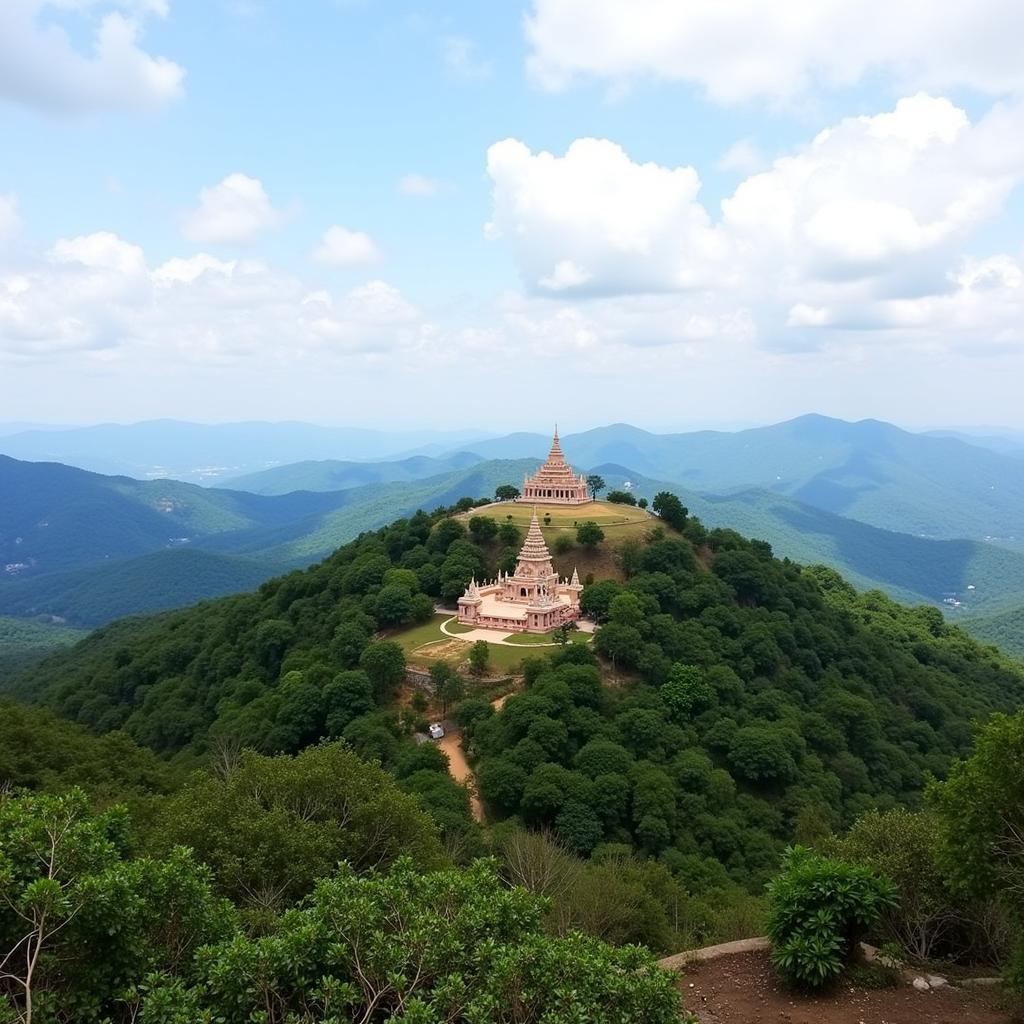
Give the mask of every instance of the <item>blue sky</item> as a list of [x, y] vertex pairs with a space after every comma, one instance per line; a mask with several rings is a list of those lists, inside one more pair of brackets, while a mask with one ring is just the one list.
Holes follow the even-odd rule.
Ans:
[[761, 0], [548, 0], [429, 3], [363, 0], [8, 0], [0, 15], [0, 337], [1, 419], [73, 422], [151, 418], [294, 418], [347, 423], [532, 428], [557, 416], [567, 429], [620, 419], [655, 428], [763, 422], [814, 410], [852, 418], [875, 416], [914, 426], [970, 421], [1024, 426], [1019, 390], [1024, 342], [1024, 72], [1017, 52], [1024, 16], [1009, 0], [924, 7], [915, 0], [829, 0], [779, 19]]

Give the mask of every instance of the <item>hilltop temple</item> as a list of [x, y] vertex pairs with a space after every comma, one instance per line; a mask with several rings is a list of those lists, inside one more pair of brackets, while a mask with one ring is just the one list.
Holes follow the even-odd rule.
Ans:
[[473, 579], [462, 596], [458, 600], [458, 621], [462, 624], [511, 632], [543, 633], [580, 617], [579, 597], [583, 588], [575, 569], [570, 580], [560, 580], [554, 568], [534, 509], [531, 523], [513, 574], [500, 574], [496, 580], [483, 585]]
[[540, 502], [546, 504], [580, 505], [592, 501], [585, 475], [576, 473], [566, 461], [560, 446], [558, 432], [556, 427], [550, 452], [546, 461], [535, 474], [525, 476], [520, 502]]

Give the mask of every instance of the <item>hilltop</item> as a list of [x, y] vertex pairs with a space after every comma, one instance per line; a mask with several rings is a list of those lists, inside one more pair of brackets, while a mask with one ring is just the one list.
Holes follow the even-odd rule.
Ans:
[[[521, 812], [528, 821], [556, 829], [572, 847], [586, 852], [602, 837], [650, 852], [675, 846], [690, 872], [698, 862], [719, 862], [738, 883], [759, 879], [808, 815], [840, 824], [865, 807], [917, 802], [928, 771], [942, 775], [951, 758], [969, 749], [972, 722], [1024, 699], [1024, 673], [927, 609], [906, 609], [880, 596], [861, 598], [831, 570], [808, 571], [773, 557], [768, 546], [726, 530], [709, 530], [691, 516], [678, 536], [649, 521], [620, 548], [617, 579], [598, 579], [583, 590], [583, 611], [603, 623], [593, 640], [599, 664], [587, 646], [575, 644], [526, 670], [527, 696], [511, 698], [500, 713], [466, 729], [471, 751], [479, 758], [480, 788], [492, 817]], [[320, 564], [264, 583], [257, 591], [150, 618], [113, 623], [21, 675], [16, 691], [96, 730], [120, 729], [164, 755], [202, 756], [223, 736], [264, 751], [298, 750], [322, 737], [344, 737], [362, 754], [396, 765], [415, 719], [396, 703], [405, 659], [389, 638], [433, 618], [435, 602], [453, 602], [471, 576], [493, 576], [503, 549], [477, 544], [458, 518], [420, 513], [346, 544]], [[595, 772], [617, 775], [614, 815], [598, 825], [593, 817]], [[527, 797], [546, 778], [559, 798]], [[622, 515], [600, 504], [590, 511]]]

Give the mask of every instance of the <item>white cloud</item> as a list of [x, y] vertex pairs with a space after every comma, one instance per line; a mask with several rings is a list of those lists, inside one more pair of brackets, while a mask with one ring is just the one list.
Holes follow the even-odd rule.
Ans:
[[770, 4], [763, 0], [602, 0], [534, 0], [524, 26], [531, 51], [527, 64], [533, 78], [548, 89], [562, 89], [578, 78], [596, 78], [621, 83], [646, 76], [700, 85], [715, 101], [730, 103], [761, 97], [789, 101], [817, 87], [850, 86], [873, 74], [885, 73], [904, 91], [966, 86], [992, 95], [1024, 91], [1024, 64], [1020, 59], [1020, 41], [1024, 36], [1024, 7], [1016, 0], [976, 0], [971, 4], [950, 0], [927, 4], [913, 0], [816, 0], [812, 3]]
[[311, 257], [314, 261], [333, 265], [350, 266], [377, 263], [382, 257], [376, 242], [365, 232], [350, 230], [338, 224], [327, 229], [323, 236], [321, 244], [312, 252]]
[[468, 37], [460, 35], [446, 36], [442, 41], [442, 53], [445, 66], [452, 73], [458, 77], [470, 80], [481, 80], [491, 77], [492, 69], [490, 62], [480, 57], [475, 42]]
[[675, 290], [698, 286], [722, 269], [721, 244], [705, 209], [696, 201], [701, 182], [693, 167], [666, 168], [652, 163], [634, 164], [620, 146], [606, 140], [582, 139], [573, 142], [562, 158], [546, 152], [534, 154], [520, 141], [510, 138], [489, 147], [487, 165], [493, 184], [493, 215], [485, 230], [489, 238], [506, 238], [513, 247], [527, 285], [548, 290], [610, 292]]
[[768, 162], [765, 156], [753, 141], [749, 139], [740, 139], [735, 142], [721, 155], [716, 164], [717, 168], [724, 171], [736, 171], [749, 174], [763, 169]]
[[20, 230], [20, 221], [17, 197], [12, 194], [0, 194], [0, 242], [12, 237]]
[[[0, 98], [59, 113], [76, 113], [96, 110], [153, 109], [179, 97], [183, 90], [184, 69], [167, 58], [151, 55], [139, 46], [143, 20], [150, 15], [164, 16], [167, 6], [165, 2], [112, 2], [108, 0], [4, 0], [0, 5]], [[69, 33], [49, 16], [58, 11], [68, 12], [84, 22], [93, 35], [91, 52], [79, 52]]]
[[[514, 138], [494, 144], [488, 152], [488, 170], [493, 183], [493, 214], [485, 229], [488, 238], [505, 240], [512, 249], [526, 287], [535, 293], [584, 298], [675, 294], [679, 317], [717, 318], [749, 314], [764, 342], [780, 348], [828, 344], [838, 331], [940, 330], [936, 309], [944, 309], [958, 328], [949, 333], [949, 345], [978, 338], [967, 327], [970, 311], [979, 309], [977, 286], [963, 283], [962, 250], [974, 230], [1000, 213], [1012, 191], [1024, 178], [1024, 105], [998, 105], [974, 123], [949, 100], [918, 93], [879, 115], [846, 118], [739, 184], [716, 218], [699, 201], [700, 180], [694, 168], [635, 163], [620, 147], [606, 140], [577, 139], [562, 156], [532, 151]], [[1019, 290], [1002, 283], [997, 317], [1016, 309]], [[994, 332], [991, 316], [982, 318]]]
[[405, 174], [399, 181], [398, 188], [400, 194], [413, 197], [426, 198], [435, 196], [440, 189], [440, 183], [436, 180], [417, 173]]
[[324, 365], [352, 356], [370, 357], [420, 348], [432, 330], [420, 311], [391, 285], [374, 280], [340, 294], [311, 289], [297, 277], [275, 270], [259, 260], [222, 260], [203, 252], [150, 266], [141, 248], [108, 231], [59, 240], [15, 272], [0, 272], [0, 358], [45, 360], [67, 352], [108, 362], [145, 355], [169, 366], [180, 361], [221, 364], [250, 360], [313, 359]]
[[189, 240], [204, 244], [247, 244], [263, 233], [280, 226], [285, 220], [283, 212], [273, 207], [261, 181], [241, 173], [232, 173], [216, 185], [200, 189], [199, 206], [184, 217], [182, 225], [183, 233]]

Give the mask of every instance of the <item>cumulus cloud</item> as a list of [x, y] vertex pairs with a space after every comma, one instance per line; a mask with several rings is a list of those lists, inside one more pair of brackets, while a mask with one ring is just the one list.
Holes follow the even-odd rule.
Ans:
[[311, 257], [314, 261], [327, 264], [343, 266], [354, 266], [378, 262], [381, 258], [379, 247], [369, 234], [336, 225], [327, 229], [319, 246], [313, 250]]
[[260, 235], [281, 225], [285, 221], [284, 213], [273, 206], [260, 180], [241, 173], [232, 173], [216, 185], [201, 189], [198, 206], [183, 217], [182, 228], [185, 238], [201, 244], [248, 244]]
[[440, 189], [440, 183], [436, 180], [417, 173], [410, 173], [399, 179], [398, 190], [402, 195], [421, 198], [429, 198], [435, 196]]
[[653, 163], [635, 164], [618, 144], [605, 140], [583, 138], [572, 143], [562, 158], [546, 152], [534, 154], [519, 140], [508, 139], [490, 146], [486, 164], [493, 183], [493, 214], [485, 229], [488, 238], [506, 238], [513, 247], [526, 283], [541, 290], [612, 292], [672, 290], [696, 286], [721, 269], [720, 241], [705, 210], [697, 200], [701, 182], [693, 167], [666, 168]]
[[312, 358], [329, 361], [352, 356], [370, 356], [420, 347], [432, 331], [421, 312], [392, 285], [375, 280], [340, 294], [311, 289], [296, 276], [273, 269], [260, 260], [226, 260], [201, 252], [151, 265], [140, 247], [112, 233], [98, 232], [60, 240], [16, 271], [0, 272], [0, 358], [47, 359], [64, 353], [119, 358], [119, 353], [158, 352], [161, 360], [225, 363], [243, 359]]
[[966, 86], [992, 95], [1024, 91], [1024, 65], [1020, 60], [1019, 41], [1024, 35], [1024, 7], [1015, 0], [977, 0], [973, 4], [946, 2], [923, 4], [914, 0], [894, 4], [886, 0], [826, 0], [781, 6], [760, 0], [735, 0], [727, 5], [718, 0], [535, 0], [524, 24], [529, 45], [528, 70], [544, 88], [562, 89], [578, 78], [596, 78], [618, 83], [648, 77], [695, 83], [717, 102], [732, 103], [761, 97], [790, 101], [817, 86], [848, 87], [875, 73], [888, 74], [903, 91]]
[[[181, 96], [185, 70], [165, 57], [151, 55], [140, 46], [143, 21], [149, 16], [166, 14], [165, 0], [35, 0], [5, 0], [0, 5], [0, 98], [57, 113], [77, 113], [99, 110], [154, 109]], [[58, 11], [77, 23], [83, 22], [92, 36], [91, 46], [85, 53], [76, 48], [68, 31], [51, 17]]]
[[[762, 336], [781, 346], [793, 344], [792, 331], [805, 333], [799, 345], [825, 343], [822, 328], [866, 331], [938, 326], [935, 309], [945, 309], [957, 324], [965, 326], [978, 289], [962, 277], [961, 252], [973, 230], [999, 213], [1013, 189], [1024, 179], [1024, 105], [998, 105], [974, 123], [948, 99], [917, 93], [879, 115], [846, 118], [740, 183], [715, 216], [700, 202], [700, 180], [694, 168], [635, 163], [621, 147], [606, 140], [580, 139], [562, 155], [531, 151], [521, 142], [509, 138], [490, 147], [487, 165], [493, 185], [493, 214], [484, 231], [511, 246], [526, 287], [537, 295], [592, 297], [665, 293], [713, 298], [703, 317], [751, 313]], [[1009, 271], [1001, 272], [998, 304], [1004, 315], [1018, 300]]]

